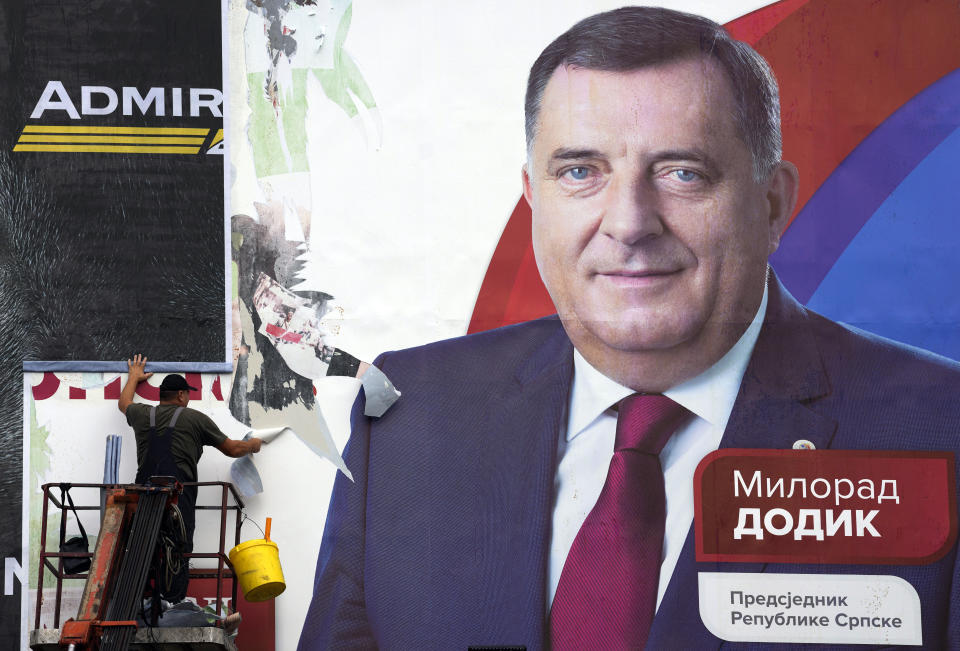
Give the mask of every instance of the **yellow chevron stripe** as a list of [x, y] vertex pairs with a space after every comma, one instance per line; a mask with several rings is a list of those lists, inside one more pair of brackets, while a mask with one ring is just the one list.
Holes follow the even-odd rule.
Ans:
[[205, 138], [187, 137], [175, 137], [153, 136], [142, 137], [138, 136], [119, 136], [107, 135], [103, 136], [89, 135], [35, 135], [23, 134], [17, 142], [80, 143], [113, 143], [136, 144], [185, 144], [202, 145]]
[[158, 146], [154, 147], [130, 145], [88, 145], [66, 144], [57, 145], [51, 144], [18, 144], [13, 147], [13, 152], [78, 152], [101, 153], [143, 153], [166, 154], [199, 154], [200, 147], [172, 146]]
[[189, 135], [206, 136], [210, 130], [205, 128], [168, 127], [124, 127], [84, 126], [68, 125], [62, 126], [40, 125], [28, 125], [24, 127], [23, 133], [95, 133], [122, 134]]

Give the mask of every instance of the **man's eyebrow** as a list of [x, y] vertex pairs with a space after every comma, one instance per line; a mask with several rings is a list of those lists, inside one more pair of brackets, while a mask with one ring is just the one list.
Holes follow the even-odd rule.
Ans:
[[[653, 162], [666, 161], [691, 161], [700, 162], [712, 169], [717, 169], [717, 165], [713, 158], [702, 149], [694, 147], [695, 148], [672, 149], [655, 152], [650, 158]], [[558, 148], [552, 152], [549, 161], [555, 161], [601, 159], [607, 157], [600, 150], [587, 148]]]
[[578, 160], [603, 158], [605, 157], [599, 150], [583, 148], [579, 149], [571, 148], [558, 148], [551, 153], [550, 160]]
[[681, 161], [693, 161], [700, 162], [713, 169], [717, 168], [715, 161], [704, 150], [697, 148], [691, 148], [689, 149], [674, 149], [657, 152], [651, 156], [651, 160], [656, 162], [668, 160]]

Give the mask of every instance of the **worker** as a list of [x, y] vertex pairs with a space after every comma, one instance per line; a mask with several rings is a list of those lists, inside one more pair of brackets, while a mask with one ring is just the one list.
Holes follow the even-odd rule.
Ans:
[[[167, 375], [159, 386], [159, 405], [154, 406], [132, 402], [138, 384], [154, 375], [144, 371], [147, 358], [138, 354], [128, 361], [128, 378], [118, 400], [118, 407], [135, 433], [138, 469], [135, 482], [144, 484], [151, 476], [175, 476], [179, 482], [197, 482], [197, 462], [205, 445], [215, 447], [227, 456], [237, 458], [260, 451], [261, 439], [236, 440], [228, 438], [207, 415], [188, 407], [191, 392], [198, 389], [189, 385], [183, 376], [176, 374]], [[185, 554], [193, 550], [194, 515], [197, 493], [197, 486], [185, 486], [178, 500], [178, 504], [186, 531]]]

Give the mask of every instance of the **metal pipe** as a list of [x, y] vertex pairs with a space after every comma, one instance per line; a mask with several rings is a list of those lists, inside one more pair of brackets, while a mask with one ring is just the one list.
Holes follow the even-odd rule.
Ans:
[[43, 498], [40, 547], [38, 575], [38, 579], [37, 602], [35, 616], [35, 628], [39, 629], [40, 625], [42, 602], [42, 589], [44, 578], [44, 562], [46, 559], [46, 541], [48, 509], [49, 485], [42, 485]]
[[122, 438], [120, 435], [116, 435], [114, 471], [113, 477], [114, 483], [119, 483], [119, 467], [122, 456]]

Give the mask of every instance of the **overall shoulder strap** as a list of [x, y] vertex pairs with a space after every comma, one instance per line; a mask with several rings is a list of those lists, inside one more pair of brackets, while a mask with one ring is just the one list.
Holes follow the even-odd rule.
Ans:
[[184, 409], [184, 407], [178, 407], [175, 411], [171, 419], [167, 429], [171, 430], [174, 428], [177, 421]]

